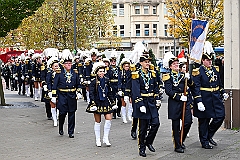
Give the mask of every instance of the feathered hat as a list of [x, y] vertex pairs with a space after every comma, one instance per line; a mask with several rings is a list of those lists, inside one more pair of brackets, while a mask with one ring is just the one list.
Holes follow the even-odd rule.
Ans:
[[73, 56], [70, 50], [68, 49], [64, 49], [62, 52], [62, 57], [61, 58], [63, 61], [63, 63], [69, 61], [71, 61], [72, 63], [73, 57]]
[[92, 71], [91, 73], [94, 74], [96, 74], [98, 70], [98, 69], [103, 68], [105, 68], [106, 67], [104, 62], [100, 61], [102, 62], [97, 62], [93, 64]]
[[47, 62], [47, 67], [51, 68], [54, 63], [58, 63], [58, 58], [54, 56], [50, 58]]
[[212, 45], [209, 41], [206, 41], [204, 45], [204, 51], [202, 56], [202, 60], [207, 59], [213, 59], [214, 57], [214, 51]]
[[139, 62], [140, 58], [140, 56], [144, 55], [143, 54], [147, 49], [142, 42], [143, 41], [140, 41], [136, 43], [134, 47], [134, 49], [131, 54], [129, 58], [129, 60], [130, 58], [132, 62], [136, 64], [137, 63]]
[[48, 59], [50, 59], [52, 57], [58, 57], [59, 53], [59, 50], [55, 48], [47, 48], [43, 51], [42, 55], [43, 53], [43, 57], [44, 56]]
[[104, 62], [108, 62], [110, 65], [110, 60], [107, 58], [103, 58], [102, 61]]
[[172, 52], [168, 52], [164, 54], [163, 62], [163, 66], [168, 69], [173, 62], [175, 61], [179, 61], [178, 58], [173, 55]]
[[110, 61], [115, 60], [116, 62], [117, 58], [117, 54], [116, 50], [112, 50], [110, 57]]
[[36, 58], [41, 58], [41, 54], [37, 53], [33, 55], [32, 58], [34, 60], [38, 59]]
[[28, 50], [28, 51], [26, 55], [30, 57], [31, 56], [35, 54], [34, 50], [32, 49]]
[[130, 60], [127, 58], [123, 58], [120, 64], [120, 69], [122, 70], [124, 64], [130, 64]]
[[23, 52], [21, 55], [21, 60], [24, 61], [25, 59], [25, 54]]
[[97, 49], [93, 48], [89, 51], [91, 52], [91, 56], [96, 55], [100, 54], [99, 53]]

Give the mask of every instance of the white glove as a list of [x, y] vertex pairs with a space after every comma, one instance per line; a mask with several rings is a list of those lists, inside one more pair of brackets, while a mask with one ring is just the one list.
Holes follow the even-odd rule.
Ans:
[[91, 82], [92, 81], [87, 81], [87, 84], [90, 84]]
[[45, 92], [49, 89], [47, 89], [47, 85], [43, 85], [43, 89]]
[[159, 107], [161, 106], [161, 100], [156, 100], [156, 106]]
[[82, 94], [78, 92], [77, 95], [77, 99], [82, 99]]
[[82, 82], [85, 84], [87, 84], [87, 81]]
[[226, 101], [228, 98], [230, 96], [226, 93], [223, 94], [223, 99]]
[[15, 77], [15, 80], [18, 80], [18, 77]]
[[21, 76], [21, 79], [24, 80], [24, 76]]
[[180, 99], [182, 101], [187, 101], [187, 96], [182, 95]]
[[205, 111], [205, 107], [202, 102], [200, 102], [196, 105], [198, 106], [198, 110], [201, 111]]
[[185, 79], [186, 77], [189, 81], [190, 78], [190, 75], [188, 71], [186, 74], [185, 72]]
[[129, 102], [129, 97], [128, 96], [124, 96], [124, 100], [126, 104], [127, 103]]
[[141, 106], [140, 109], [141, 112], [146, 113], [146, 107], [145, 106]]
[[164, 89], [162, 88], [160, 88], [159, 93], [162, 94], [164, 93]]
[[119, 106], [115, 105], [111, 108], [114, 110], [118, 108], [118, 107]]
[[97, 109], [97, 107], [96, 106], [92, 106], [90, 109], [90, 111], [96, 111]]
[[118, 95], [121, 96], [123, 96], [123, 92], [122, 91], [118, 91]]
[[32, 80], [35, 81], [35, 77], [32, 77]]
[[29, 78], [29, 75], [27, 75], [26, 78]]
[[56, 103], [56, 97], [52, 97], [51, 100], [55, 105]]
[[84, 82], [84, 79], [82, 78], [80, 78], [80, 82]]
[[49, 92], [48, 95], [51, 99], [52, 97], [52, 92]]

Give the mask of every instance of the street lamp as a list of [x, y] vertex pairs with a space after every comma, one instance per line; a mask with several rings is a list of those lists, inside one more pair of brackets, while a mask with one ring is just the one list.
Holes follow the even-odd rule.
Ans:
[[76, 41], [76, 12], [77, 0], [74, 0], [74, 53], [77, 54], [77, 50]]

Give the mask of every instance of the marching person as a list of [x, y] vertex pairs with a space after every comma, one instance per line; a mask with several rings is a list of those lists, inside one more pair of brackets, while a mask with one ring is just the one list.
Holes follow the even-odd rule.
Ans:
[[191, 78], [190, 77], [189, 73], [184, 73], [180, 72], [179, 63], [179, 61], [176, 56], [175, 58], [172, 54], [173, 57], [169, 59], [169, 67], [165, 66], [166, 68], [170, 68], [170, 73], [163, 74], [163, 79], [165, 86], [165, 91], [168, 96], [168, 118], [172, 120], [172, 130], [174, 145], [174, 151], [180, 153], [184, 153], [185, 145], [182, 143], [181, 145], [180, 138], [180, 119], [182, 119], [182, 114], [183, 104], [186, 100], [186, 105], [184, 119], [183, 136], [182, 141], [183, 143], [190, 129], [192, 122], [192, 116], [190, 107], [190, 103], [188, 103], [191, 98], [189, 95], [185, 96], [184, 94], [185, 82], [185, 78], [189, 79], [188, 80], [188, 86], [193, 86], [193, 82]]
[[[150, 71], [149, 68], [149, 63], [151, 58], [147, 55], [143, 55], [141, 56], [140, 57], [140, 64], [141, 64], [140, 68], [136, 72], [132, 72], [132, 93], [133, 113], [133, 117], [138, 118], [139, 122], [138, 124], [139, 126], [139, 130], [138, 134], [139, 142], [138, 141], [139, 149], [139, 155], [143, 157], [147, 157], [145, 152], [146, 148], [146, 145], [151, 152], [155, 152], [155, 150], [153, 146], [152, 145], [156, 136], [159, 126], [160, 126], [159, 117], [157, 106], [161, 106], [161, 100], [160, 102], [159, 95], [158, 82], [157, 80], [155, 71]], [[147, 135], [147, 130], [150, 120], [151, 122], [151, 127]]]
[[8, 89], [9, 91], [10, 86], [9, 85], [11, 73], [10, 65], [8, 61], [4, 66], [2, 72], [2, 74], [5, 80], [6, 84], [6, 89]]
[[225, 110], [223, 101], [229, 97], [227, 93], [225, 93], [221, 80], [220, 75], [216, 68], [212, 64], [213, 54], [204, 53], [202, 56], [202, 65], [198, 68], [193, 70], [192, 74], [195, 85], [194, 91], [192, 93], [194, 97], [194, 108], [193, 112], [194, 116], [198, 118], [199, 130], [199, 136], [202, 148], [209, 149], [213, 148], [209, 143], [217, 147], [217, 143], [213, 139], [215, 132], [219, 129], [223, 122], [225, 117]]
[[127, 114], [129, 115], [128, 117], [131, 122], [132, 120], [132, 111], [131, 107], [128, 107], [129, 110], [127, 112], [126, 107], [127, 103], [129, 103], [129, 99], [128, 96], [124, 96], [126, 95], [126, 86], [128, 82], [129, 82], [131, 78], [130, 61], [129, 59], [125, 58], [123, 58], [120, 64], [120, 71], [118, 75], [118, 94], [121, 98], [122, 105], [121, 110], [121, 114], [123, 122], [123, 123], [127, 123]]
[[63, 127], [65, 120], [66, 115], [68, 114], [68, 130], [69, 138], [74, 138], [75, 118], [75, 113], [77, 109], [77, 99], [81, 98], [80, 89], [80, 84], [78, 75], [77, 70], [73, 70], [72, 67], [72, 61], [73, 57], [69, 49], [64, 49], [62, 52], [63, 66], [62, 68], [57, 70], [54, 78], [54, 82], [52, 88], [52, 97], [51, 101], [55, 104], [56, 104], [56, 99], [58, 96], [57, 108], [59, 111], [59, 134], [62, 135], [64, 134]]
[[121, 112], [121, 101], [117, 93], [118, 91], [118, 78], [119, 68], [120, 67], [116, 66], [116, 58], [117, 60], [116, 55], [114, 51], [111, 53], [110, 64], [110, 74], [109, 72], [110, 85], [113, 91], [113, 95], [116, 97], [114, 97], [115, 101], [117, 99], [116, 104], [118, 107], [119, 108], [115, 109], [114, 108], [113, 117], [111, 118], [116, 119], [116, 115], [117, 117], [121, 117], [120, 110]]
[[57, 70], [58, 69], [59, 69], [58, 61], [57, 57], [52, 57], [48, 60], [47, 64], [48, 68], [47, 76], [46, 77], [47, 89], [44, 85], [44, 90], [46, 90], [48, 94], [44, 96], [46, 97], [46, 103], [48, 103], [50, 103], [46, 105], [50, 105], [50, 111], [49, 115], [51, 115], [53, 122], [53, 126], [56, 127], [57, 125], [57, 118], [58, 120], [57, 113], [56, 104], [51, 101], [49, 102], [49, 98], [50, 100], [52, 97], [52, 89], [54, 82], [54, 78], [56, 74]]
[[109, 135], [111, 124], [112, 117], [111, 113], [112, 113], [114, 108], [118, 107], [116, 106], [114, 101], [114, 97], [112, 93], [112, 90], [109, 84], [109, 80], [105, 75], [105, 64], [102, 62], [97, 62], [93, 64], [92, 73], [93, 74], [97, 76], [91, 81], [91, 82], [89, 86], [89, 91], [90, 103], [85, 111], [90, 113], [94, 113], [94, 117], [95, 121], [94, 129], [96, 141], [96, 146], [101, 147], [100, 131], [101, 125], [101, 114], [104, 114], [105, 119], [104, 132], [103, 141], [107, 146], [111, 146], [111, 144], [109, 141]]
[[33, 60], [34, 62], [32, 66], [32, 79], [34, 82], [34, 95], [35, 101], [38, 101], [38, 98], [40, 98], [41, 92], [42, 83], [41, 82], [41, 64], [42, 66], [41, 55], [37, 53], [33, 55]]

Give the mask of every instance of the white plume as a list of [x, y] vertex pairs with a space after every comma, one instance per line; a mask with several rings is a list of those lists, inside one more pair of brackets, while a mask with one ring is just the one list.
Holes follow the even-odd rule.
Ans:
[[210, 55], [210, 53], [214, 53], [214, 52], [211, 42], [207, 41], [205, 41], [204, 48], [204, 53], [206, 53]]
[[42, 54], [46, 57], [58, 57], [59, 53], [59, 50], [55, 48], [48, 48], [44, 49], [44, 50]]
[[168, 52], [164, 54], [163, 63], [163, 67], [168, 68], [169, 68], [169, 61], [171, 58], [175, 58], [175, 56], [171, 53], [173, 52]]
[[66, 60], [73, 60], [73, 56], [70, 50], [69, 49], [65, 49], [62, 51], [62, 55], [61, 59]]
[[140, 41], [136, 43], [134, 47], [134, 51], [133, 49], [131, 56], [130, 54], [129, 60], [130, 58], [132, 62], [136, 64], [138, 61], [139, 63], [140, 56], [143, 55], [143, 52], [148, 50], [147, 49], [144, 45], [142, 45], [144, 44]]
[[96, 70], [101, 67], [105, 67], [105, 63], [101, 61], [99, 62], [97, 62], [93, 64], [92, 71], [92, 72], [90, 73], [95, 74]]

